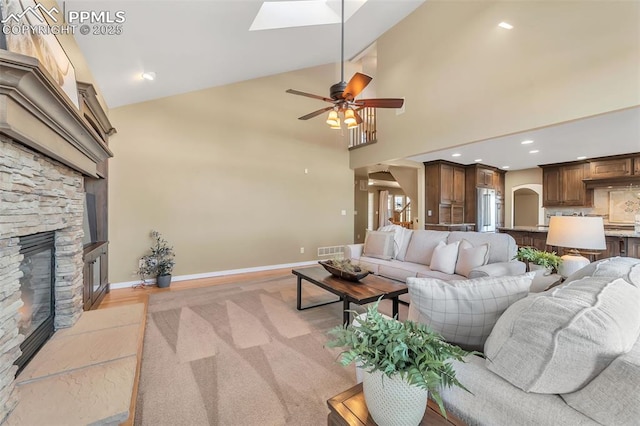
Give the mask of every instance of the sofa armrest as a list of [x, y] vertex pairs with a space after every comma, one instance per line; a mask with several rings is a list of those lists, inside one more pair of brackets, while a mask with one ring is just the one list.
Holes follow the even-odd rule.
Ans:
[[345, 245], [344, 252], [344, 257], [347, 259], [358, 259], [361, 257], [363, 250], [364, 244], [352, 244], [350, 245]]
[[493, 263], [474, 268], [469, 273], [468, 278], [477, 278], [493, 276], [519, 275], [526, 272], [526, 264], [520, 261], [511, 261], [507, 262], [501, 262]]

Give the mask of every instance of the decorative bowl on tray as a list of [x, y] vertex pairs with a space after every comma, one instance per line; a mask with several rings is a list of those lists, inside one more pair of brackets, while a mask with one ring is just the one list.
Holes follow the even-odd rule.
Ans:
[[370, 271], [362, 270], [359, 266], [351, 264], [349, 260], [328, 260], [317, 262], [335, 277], [354, 282], [357, 282], [368, 275], [369, 275]]

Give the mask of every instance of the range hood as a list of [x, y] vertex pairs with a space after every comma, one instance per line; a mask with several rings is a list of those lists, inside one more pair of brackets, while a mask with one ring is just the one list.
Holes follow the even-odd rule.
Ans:
[[627, 187], [625, 188], [634, 187], [640, 187], [640, 175], [634, 175], [632, 176], [623, 176], [607, 178], [591, 179], [583, 179], [587, 189], [603, 188], [616, 187]]

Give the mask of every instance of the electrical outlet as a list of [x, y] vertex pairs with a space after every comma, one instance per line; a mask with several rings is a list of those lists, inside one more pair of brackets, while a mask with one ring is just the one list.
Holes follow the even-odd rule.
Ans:
[[427, 215], [427, 216], [431, 217], [433, 215], [432, 210], [428, 210]]
[[347, 212], [346, 210], [341, 210], [341, 214], [342, 216], [346, 216]]
[[300, 253], [303, 254], [304, 254], [305, 250], [304, 247], [301, 247], [300, 249]]

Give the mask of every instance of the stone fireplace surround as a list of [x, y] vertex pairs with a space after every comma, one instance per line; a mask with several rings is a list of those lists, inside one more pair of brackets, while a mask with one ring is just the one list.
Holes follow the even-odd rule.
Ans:
[[19, 347], [24, 338], [18, 331], [19, 310], [22, 305], [19, 283], [21, 273], [19, 267], [23, 257], [20, 253], [19, 237], [47, 231], [55, 231], [55, 329], [71, 327], [82, 314], [83, 298], [83, 242], [84, 176], [98, 177], [96, 165], [111, 156], [111, 152], [95, 131], [34, 58], [0, 50], [0, 424], [14, 408], [19, 398], [14, 380], [17, 368], [13, 364], [20, 354]]

